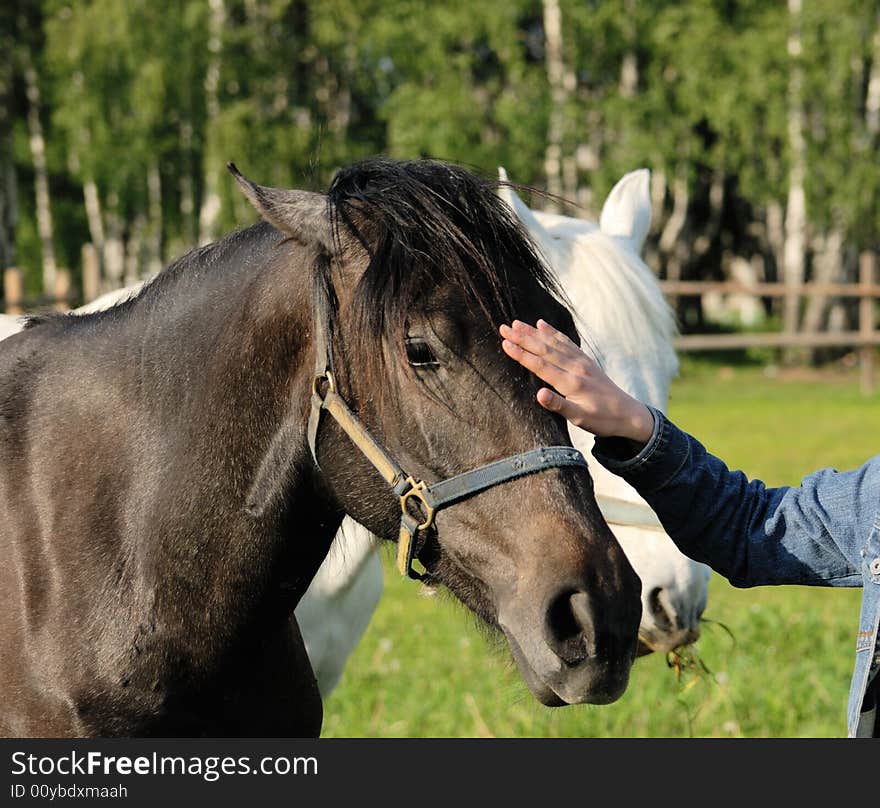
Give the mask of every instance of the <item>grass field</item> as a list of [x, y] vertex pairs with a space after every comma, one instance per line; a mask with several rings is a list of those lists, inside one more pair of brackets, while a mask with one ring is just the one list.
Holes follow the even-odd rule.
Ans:
[[[350, 660], [342, 682], [325, 705], [324, 737], [832, 737], [845, 735], [845, 707], [853, 656], [860, 590], [794, 587], [736, 590], [715, 574], [712, 579], [705, 628], [695, 650], [709, 672], [695, 665], [677, 675], [657, 653], [637, 660], [627, 693], [614, 705], [546, 709], [535, 702], [523, 685], [503, 645], [480, 630], [471, 616], [449, 596], [424, 597], [418, 584], [402, 580], [394, 573], [389, 549], [386, 559], [386, 591], [365, 637]], [[797, 484], [802, 475], [827, 465], [842, 469], [856, 467], [880, 448], [880, 407], [876, 398], [861, 398], [851, 371], [770, 375], [756, 367], [723, 367], [688, 362], [672, 388], [669, 415], [729, 463], [772, 485]]]

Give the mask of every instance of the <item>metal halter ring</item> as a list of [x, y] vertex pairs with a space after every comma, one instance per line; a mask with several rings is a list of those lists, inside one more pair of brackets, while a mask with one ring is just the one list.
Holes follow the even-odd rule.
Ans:
[[406, 492], [400, 496], [400, 503], [403, 514], [408, 514], [407, 505], [410, 498], [414, 498], [418, 499], [426, 515], [424, 521], [418, 525], [418, 530], [425, 530], [433, 524], [436, 509], [428, 501], [425, 496], [428, 486], [422, 479], [418, 481], [410, 475], [406, 481], [410, 486]]
[[320, 394], [319, 387], [323, 382], [327, 381], [327, 392], [335, 392], [336, 388], [334, 376], [331, 371], [325, 371], [324, 374], [314, 376], [312, 383], [312, 394], [318, 398], [323, 400], [323, 396]]

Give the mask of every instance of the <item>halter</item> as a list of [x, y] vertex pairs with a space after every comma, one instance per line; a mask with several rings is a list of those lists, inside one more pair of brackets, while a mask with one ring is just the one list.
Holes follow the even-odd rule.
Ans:
[[[416, 580], [425, 577], [413, 569], [417, 535], [432, 526], [437, 512], [496, 485], [550, 468], [571, 467], [589, 468], [583, 455], [571, 446], [556, 446], [542, 447], [517, 454], [435, 483], [429, 483], [408, 474], [373, 436], [338, 393], [332, 367], [330, 306], [327, 296], [319, 292], [320, 285], [316, 286], [315, 325], [316, 360], [311, 397], [311, 409], [308, 421], [308, 444], [317, 466], [317, 438], [321, 415], [325, 411], [333, 418], [354, 444], [377, 470], [399, 499], [401, 511], [397, 557], [397, 566], [401, 574]], [[411, 503], [421, 508], [424, 516], [415, 518], [408, 509]]]
[[597, 493], [596, 500], [601, 514], [609, 526], [618, 526], [633, 527], [661, 532], [665, 532], [661, 522], [652, 509], [646, 504], [603, 495]]

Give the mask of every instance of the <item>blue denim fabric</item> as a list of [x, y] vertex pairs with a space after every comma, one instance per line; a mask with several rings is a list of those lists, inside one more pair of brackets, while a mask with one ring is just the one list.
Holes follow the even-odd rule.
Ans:
[[737, 587], [788, 584], [864, 587], [847, 714], [848, 736], [864, 735], [866, 719], [859, 716], [874, 704], [880, 659], [877, 640], [880, 611], [880, 454], [859, 468], [845, 473], [826, 468], [804, 478], [799, 487], [768, 488], [759, 480], [750, 480], [740, 471], [730, 471], [722, 461], [709, 453], [698, 441], [675, 426], [660, 412], [654, 409], [655, 427], [651, 440], [635, 456], [631, 442], [616, 438], [598, 438], [593, 453], [600, 463], [632, 485], [656, 512], [666, 530], [684, 554], [713, 568]]

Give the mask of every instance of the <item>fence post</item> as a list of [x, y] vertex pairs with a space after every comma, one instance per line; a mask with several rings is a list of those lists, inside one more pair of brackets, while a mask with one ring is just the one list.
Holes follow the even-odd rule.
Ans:
[[15, 315], [20, 315], [25, 312], [22, 306], [23, 296], [23, 278], [21, 270], [17, 268], [12, 267], [5, 270], [3, 276], [3, 281], [5, 305], [6, 314]]
[[[860, 379], [860, 387], [863, 395], [872, 395], [874, 388], [874, 362], [875, 346], [871, 343], [875, 331], [874, 298], [863, 289], [859, 302], [859, 332], [862, 343], [859, 353]], [[865, 250], [860, 253], [859, 260], [859, 282], [864, 288], [873, 285], [875, 281], [875, 274], [876, 254], [871, 250]]]
[[53, 308], [57, 311], [67, 311], [70, 309], [69, 298], [71, 287], [71, 280], [70, 271], [67, 269], [58, 268], [55, 275], [53, 295], [55, 299]]
[[82, 281], [83, 303], [88, 303], [94, 300], [99, 296], [100, 286], [100, 266], [97, 251], [93, 244], [87, 243], [82, 246]]

